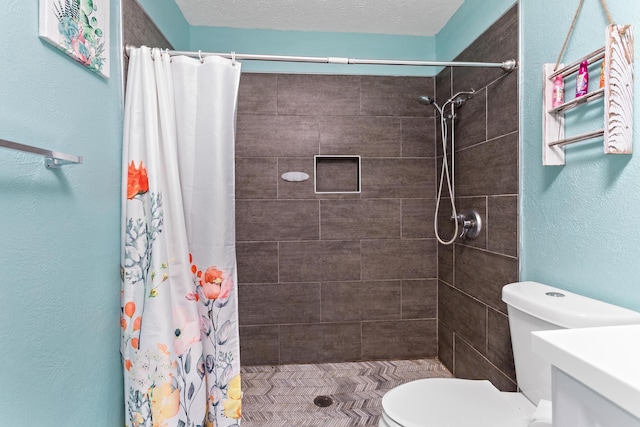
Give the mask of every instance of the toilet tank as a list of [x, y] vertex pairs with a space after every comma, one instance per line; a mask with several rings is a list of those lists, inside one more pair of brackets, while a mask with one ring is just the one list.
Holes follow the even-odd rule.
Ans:
[[537, 405], [540, 399], [551, 400], [551, 365], [531, 351], [531, 331], [620, 325], [627, 324], [640, 324], [640, 313], [536, 282], [518, 282], [503, 286], [502, 299], [507, 305], [518, 387], [531, 402]]

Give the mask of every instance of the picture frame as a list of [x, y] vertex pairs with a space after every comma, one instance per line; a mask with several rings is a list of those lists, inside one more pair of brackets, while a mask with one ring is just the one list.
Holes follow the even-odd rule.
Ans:
[[105, 78], [109, 78], [110, 61], [109, 56], [109, 0], [39, 0], [39, 36], [83, 66]]

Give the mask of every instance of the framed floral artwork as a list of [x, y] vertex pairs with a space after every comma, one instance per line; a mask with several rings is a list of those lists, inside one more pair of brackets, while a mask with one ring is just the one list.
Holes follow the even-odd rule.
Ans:
[[110, 66], [109, 55], [109, 0], [40, 0], [39, 31], [39, 36], [82, 65], [108, 79]]

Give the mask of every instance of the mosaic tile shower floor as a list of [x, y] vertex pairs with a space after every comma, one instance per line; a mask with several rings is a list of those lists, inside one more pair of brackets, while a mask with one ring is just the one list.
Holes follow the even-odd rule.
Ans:
[[[242, 368], [243, 406], [243, 427], [333, 427], [354, 426], [377, 427], [381, 411], [381, 401], [384, 394], [389, 390], [403, 383], [422, 378], [451, 377], [451, 373], [439, 362], [433, 359], [415, 360], [359, 362], [320, 364], [307, 364], [272, 366], [250, 366]], [[313, 401], [319, 394], [331, 397], [334, 403], [327, 407], [317, 407]]]

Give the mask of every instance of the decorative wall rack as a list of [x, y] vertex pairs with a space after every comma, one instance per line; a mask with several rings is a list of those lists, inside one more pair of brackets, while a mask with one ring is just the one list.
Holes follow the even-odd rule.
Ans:
[[39, 155], [44, 156], [45, 162], [45, 166], [48, 168], [56, 168], [63, 165], [70, 164], [78, 164], [82, 163], [82, 157], [58, 152], [28, 145], [22, 144], [0, 139], [0, 147], [6, 148]]
[[[633, 34], [631, 25], [608, 25], [606, 33], [606, 45], [569, 65], [554, 71], [555, 64], [544, 64], [543, 123], [542, 153], [543, 165], [565, 165], [565, 146], [574, 143], [604, 136], [604, 154], [632, 154], [633, 89], [634, 84], [633, 71]], [[551, 107], [552, 103], [553, 84], [556, 76], [561, 75], [565, 78], [578, 72], [580, 64], [586, 60], [590, 65], [604, 60], [605, 68], [605, 79], [604, 86], [583, 96], [570, 100], [554, 108]], [[604, 97], [604, 128], [565, 138], [565, 111], [593, 102]]]

